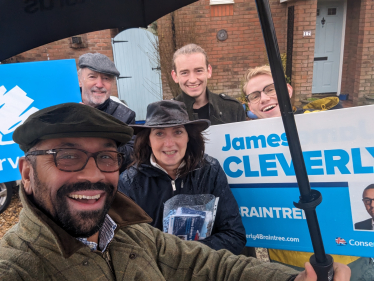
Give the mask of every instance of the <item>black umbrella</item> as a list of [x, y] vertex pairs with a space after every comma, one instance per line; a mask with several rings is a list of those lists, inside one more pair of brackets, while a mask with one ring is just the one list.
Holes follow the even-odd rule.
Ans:
[[315, 208], [322, 202], [322, 195], [316, 190], [311, 190], [302, 152], [295, 121], [285, 78], [275, 31], [268, 0], [256, 0], [257, 8], [266, 47], [270, 66], [273, 77], [279, 105], [292, 159], [294, 164], [296, 176], [301, 196], [299, 202], [294, 204], [296, 207], [304, 210], [309, 230], [314, 251], [315, 254], [311, 256], [310, 261], [318, 276], [318, 281], [329, 281], [333, 279], [333, 260], [331, 256], [325, 254], [322, 238]]
[[0, 0], [0, 61], [36, 47], [58, 40], [79, 34], [100, 30], [114, 28], [121, 28], [144, 27], [161, 17], [171, 12], [196, 1], [197, 0], [165, 0], [161, 1], [157, 0]]

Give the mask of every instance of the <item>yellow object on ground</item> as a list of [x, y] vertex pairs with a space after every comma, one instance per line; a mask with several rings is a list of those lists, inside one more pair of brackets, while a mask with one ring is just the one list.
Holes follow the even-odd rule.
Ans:
[[[291, 251], [285, 250], [269, 249], [269, 256], [272, 261], [276, 261], [281, 263], [299, 267], [304, 268], [304, 264], [309, 261], [310, 257], [313, 253], [305, 252]], [[353, 262], [360, 258], [360, 257], [353, 256], [331, 255], [333, 258], [335, 263], [336, 262], [342, 263], [344, 264], [348, 264]]]
[[309, 103], [302, 108], [305, 110], [311, 109], [314, 110], [327, 110], [332, 108], [336, 106], [339, 102], [339, 98], [337, 97], [327, 97], [325, 98], [319, 99]]

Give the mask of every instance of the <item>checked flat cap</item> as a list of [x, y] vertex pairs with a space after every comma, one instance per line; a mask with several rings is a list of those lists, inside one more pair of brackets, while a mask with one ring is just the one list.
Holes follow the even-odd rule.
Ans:
[[79, 57], [79, 68], [84, 68], [86, 67], [94, 71], [118, 77], [120, 73], [115, 66], [115, 64], [106, 56], [102, 54], [98, 53], [87, 53]]
[[126, 124], [110, 115], [92, 107], [77, 103], [65, 103], [42, 109], [29, 116], [23, 124], [16, 129], [13, 135], [13, 140], [18, 143], [21, 149], [26, 152], [41, 140], [71, 137], [97, 137], [113, 139], [120, 145], [127, 143], [131, 138], [133, 134], [133, 129]]

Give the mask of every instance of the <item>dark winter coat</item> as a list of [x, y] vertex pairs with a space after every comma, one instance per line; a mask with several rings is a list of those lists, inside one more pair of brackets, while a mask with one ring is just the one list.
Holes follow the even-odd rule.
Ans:
[[[209, 119], [212, 125], [216, 125], [235, 122], [246, 121], [244, 109], [242, 104], [238, 101], [224, 94], [219, 94], [212, 93], [206, 88], [209, 105]], [[190, 121], [199, 119], [198, 114], [193, 112], [193, 104], [195, 103], [195, 99], [187, 94], [183, 92], [174, 99], [185, 103], [189, 117]]]
[[[240, 254], [245, 245], [246, 241], [245, 230], [239, 212], [239, 208], [227, 182], [226, 175], [217, 160], [207, 155], [204, 158], [206, 163], [188, 174], [184, 177], [173, 180], [163, 171], [149, 164], [142, 164], [138, 171], [134, 165], [121, 174], [118, 189], [122, 192], [126, 194], [138, 204], [152, 217], [153, 221], [151, 225], [162, 230], [163, 226], [163, 207], [165, 202], [172, 197], [178, 194], [212, 194], [219, 198], [217, 213], [211, 236], [199, 241], [216, 250], [223, 249], [227, 249], [236, 254]], [[177, 190], [173, 191], [173, 185]]]
[[118, 192], [108, 213], [118, 226], [114, 237], [104, 252], [98, 251], [91, 251], [89, 247], [71, 236], [33, 205], [26, 197], [21, 189], [21, 198], [23, 209], [20, 214], [19, 222], [0, 239], [0, 280], [9, 281], [47, 281], [52, 280], [77, 281], [108, 281], [123, 280], [130, 281], [134, 280], [141, 281], [177, 281], [181, 280], [202, 281], [214, 280], [218, 281], [231, 280], [285, 281], [292, 280], [297, 272], [292, 269], [276, 264], [263, 263], [253, 258], [247, 258], [243, 256], [235, 256], [224, 250], [217, 252], [202, 244], [192, 241], [183, 241], [173, 235], [165, 234], [145, 223], [151, 221], [144, 211], [126, 196]]

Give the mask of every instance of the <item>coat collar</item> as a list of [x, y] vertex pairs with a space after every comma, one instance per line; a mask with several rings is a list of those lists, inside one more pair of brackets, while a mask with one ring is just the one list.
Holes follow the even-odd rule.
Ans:
[[[215, 98], [219, 96], [213, 93], [207, 88], [206, 90], [206, 94], [208, 99], [209, 107], [209, 118], [213, 125], [214, 124], [224, 124], [221, 120], [221, 116], [219, 100]], [[198, 118], [196, 113], [196, 118], [194, 117], [193, 104], [195, 103], [195, 99], [184, 92], [182, 90], [182, 94], [183, 100], [186, 105], [187, 110], [190, 120], [194, 120], [198, 119]]]
[[[23, 186], [20, 189], [20, 196], [23, 207], [20, 216], [19, 236], [24, 240], [32, 243], [37, 240], [39, 235], [44, 235], [48, 237], [51, 242], [48, 247], [52, 247], [56, 250], [56, 245], [61, 255], [65, 258], [68, 258], [77, 251], [85, 246], [84, 244], [73, 237], [60, 227], [50, 218], [34, 205], [25, 194]], [[111, 218], [118, 224], [117, 230], [122, 227], [142, 223], [149, 223], [153, 220], [148, 216], [144, 210], [128, 197], [120, 192], [117, 191], [114, 200], [108, 213]]]

